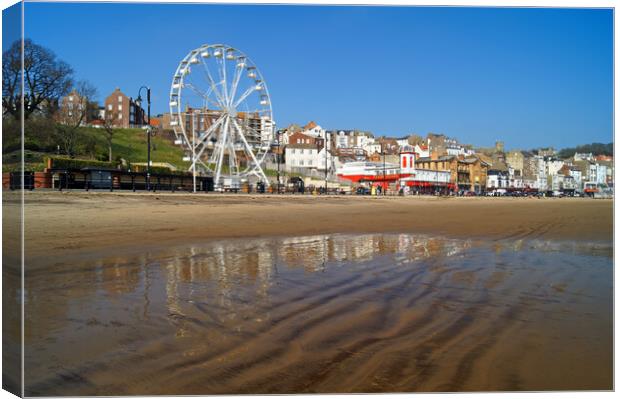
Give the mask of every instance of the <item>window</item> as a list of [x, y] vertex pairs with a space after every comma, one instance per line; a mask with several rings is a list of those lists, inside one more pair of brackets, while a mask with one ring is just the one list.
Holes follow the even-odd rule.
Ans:
[[118, 117], [119, 120], [122, 119], [122, 114], [119, 114]]
[[118, 102], [122, 102], [122, 95], [119, 95], [118, 98]]
[[113, 105], [112, 104], [108, 104], [108, 109], [110, 112], [113, 108]]
[[300, 160], [299, 163], [300, 166], [303, 166], [304, 165], [304, 161], [302, 160]]
[[68, 101], [71, 101], [69, 102], [73, 101], [73, 96], [69, 96], [68, 99]]
[[119, 104], [118, 106], [118, 110], [121, 111], [122, 111], [122, 104]]

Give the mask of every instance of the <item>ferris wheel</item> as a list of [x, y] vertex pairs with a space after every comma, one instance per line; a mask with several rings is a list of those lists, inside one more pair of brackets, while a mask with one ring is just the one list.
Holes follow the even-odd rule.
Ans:
[[180, 62], [173, 77], [170, 92], [170, 123], [176, 135], [175, 143], [183, 146], [186, 152], [184, 160], [192, 162], [189, 168], [196, 174], [197, 169], [213, 176], [215, 189], [238, 186], [241, 179], [254, 175], [268, 185], [268, 180], [261, 166], [274, 140], [275, 126], [267, 85], [258, 69], [243, 52], [223, 44], [206, 44], [189, 52]]

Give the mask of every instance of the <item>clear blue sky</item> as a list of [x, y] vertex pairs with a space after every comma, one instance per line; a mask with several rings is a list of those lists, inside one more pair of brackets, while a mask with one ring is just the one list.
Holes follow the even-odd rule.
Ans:
[[166, 112], [170, 80], [179, 61], [191, 50], [205, 43], [224, 42], [247, 53], [261, 70], [270, 89], [276, 122], [281, 126], [314, 120], [327, 129], [366, 129], [378, 135], [441, 132], [467, 143], [489, 146], [501, 138], [508, 148], [529, 148], [550, 145], [560, 148], [590, 142], [611, 142], [613, 138], [613, 12], [609, 9], [557, 9], [281, 6], [188, 5], [182, 4], [91, 4], [26, 3], [26, 36], [49, 48], [75, 68], [78, 78], [90, 80], [99, 90], [100, 101], [117, 86], [134, 98], [141, 84], [153, 87], [153, 113]]

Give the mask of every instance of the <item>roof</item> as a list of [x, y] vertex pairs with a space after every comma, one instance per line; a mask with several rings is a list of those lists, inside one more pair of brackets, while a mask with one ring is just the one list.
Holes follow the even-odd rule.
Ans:
[[453, 155], [445, 155], [447, 156], [442, 156], [435, 160], [434, 160], [430, 157], [422, 157], [417, 159], [416, 162], [420, 162], [439, 161], [446, 161], [454, 159], [456, 157]]
[[303, 127], [304, 130], [308, 130], [312, 129], [317, 126], [317, 123], [313, 121], [311, 121]]

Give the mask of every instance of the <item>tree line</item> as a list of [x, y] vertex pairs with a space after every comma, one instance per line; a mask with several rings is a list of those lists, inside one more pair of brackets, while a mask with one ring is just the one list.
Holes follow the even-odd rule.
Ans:
[[561, 149], [558, 153], [559, 158], [566, 158], [573, 157], [575, 153], [591, 153], [596, 156], [597, 155], [604, 155], [613, 156], [613, 143], [604, 144], [602, 143], [593, 143], [589, 144], [581, 145], [574, 147]]

